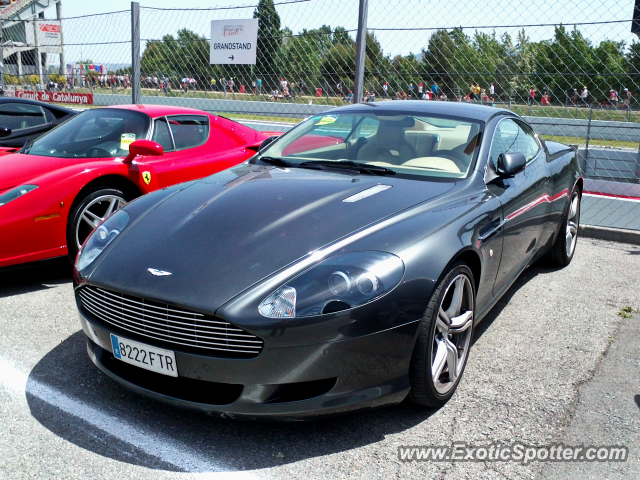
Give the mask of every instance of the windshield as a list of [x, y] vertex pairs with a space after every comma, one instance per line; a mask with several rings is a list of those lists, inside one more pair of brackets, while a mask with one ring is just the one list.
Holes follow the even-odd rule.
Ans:
[[261, 157], [279, 158], [293, 165], [312, 162], [346, 161], [384, 168], [399, 174], [404, 174], [464, 178], [470, 170], [483, 123], [472, 120], [441, 116], [427, 116], [419, 113], [397, 112], [383, 114], [363, 113], [330, 114], [314, 116], [302, 123], [261, 153]]
[[94, 109], [85, 111], [40, 137], [26, 144], [22, 152], [27, 154], [54, 157], [69, 158], [110, 158], [128, 155], [129, 144], [138, 139], [145, 139], [150, 123], [150, 118], [147, 114], [120, 109]]

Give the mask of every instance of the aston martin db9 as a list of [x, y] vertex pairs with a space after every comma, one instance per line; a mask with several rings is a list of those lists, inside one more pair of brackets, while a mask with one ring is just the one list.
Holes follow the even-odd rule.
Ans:
[[132, 201], [98, 226], [80, 249], [74, 271], [75, 294], [90, 357], [102, 372], [131, 390], [168, 403], [230, 417], [298, 419], [398, 403], [407, 397], [425, 407], [439, 407], [449, 400], [460, 383], [469, 354], [474, 329], [527, 266], [543, 256], [562, 266], [570, 264], [576, 248], [583, 181], [575, 151], [562, 144], [543, 141], [524, 120], [508, 110], [452, 103], [409, 101], [344, 106], [307, 119], [278, 139], [268, 138], [250, 160], [198, 181], [171, 186]]

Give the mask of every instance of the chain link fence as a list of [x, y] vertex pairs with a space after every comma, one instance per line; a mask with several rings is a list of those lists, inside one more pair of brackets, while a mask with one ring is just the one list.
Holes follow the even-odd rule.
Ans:
[[[406, 99], [468, 102], [510, 109], [528, 120], [544, 138], [576, 146], [587, 182], [583, 206], [583, 224], [640, 230], [640, 44], [630, 32], [634, 0], [589, 2], [545, 0], [521, 0], [499, 4], [485, 0], [470, 2], [438, 2], [434, 0], [368, 0], [364, 88], [360, 101], [400, 101]], [[356, 38], [358, 30], [358, 0], [257, 0], [253, 5], [198, 9], [140, 8], [140, 102], [181, 105], [218, 113], [265, 131], [285, 131], [307, 116], [353, 101], [356, 72]], [[38, 89], [93, 94], [94, 105], [130, 104], [133, 86], [130, 10], [86, 17], [66, 17], [63, 21], [63, 55], [44, 54], [43, 75], [39, 77], [33, 45], [26, 45], [18, 24], [4, 28], [5, 83], [19, 89]], [[260, 18], [256, 65], [209, 65], [210, 20], [253, 18]]]

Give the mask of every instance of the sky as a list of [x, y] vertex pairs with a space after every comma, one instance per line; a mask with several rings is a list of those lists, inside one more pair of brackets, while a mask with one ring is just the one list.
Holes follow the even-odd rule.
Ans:
[[[631, 43], [636, 37], [630, 33], [630, 20], [633, 9], [633, 0], [518, 0], [459, 0], [446, 2], [441, 0], [369, 0], [368, 27], [374, 31], [382, 46], [384, 53], [392, 55], [418, 53], [427, 46], [430, 35], [436, 28], [469, 27], [466, 32], [473, 35], [474, 27], [483, 27], [479, 31], [500, 35], [506, 31], [514, 37], [522, 24], [529, 38], [534, 41], [553, 38], [554, 23], [619, 22], [591, 25], [582, 25], [578, 27], [594, 44], [606, 39]], [[127, 0], [110, 0], [106, 2], [91, 0], [62, 0], [63, 16], [68, 19], [63, 26], [67, 45], [67, 63], [88, 57], [96, 63], [130, 62], [130, 27], [129, 12], [132, 3]], [[173, 34], [185, 27], [207, 37], [211, 19], [251, 18], [257, 0], [140, 0], [142, 39], [159, 38], [166, 34]], [[342, 26], [352, 31], [357, 28], [358, 0], [275, 0], [283, 27], [288, 27], [295, 33], [327, 24], [333, 27]], [[46, 17], [55, 17], [55, 8], [49, 8]], [[398, 28], [413, 29], [409, 31], [385, 30]], [[125, 12], [109, 15], [98, 15], [118, 11]], [[77, 18], [86, 15], [94, 17]]]

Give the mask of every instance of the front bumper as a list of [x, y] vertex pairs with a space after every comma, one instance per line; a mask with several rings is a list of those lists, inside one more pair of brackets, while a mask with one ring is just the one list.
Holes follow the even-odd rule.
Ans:
[[336, 414], [356, 409], [372, 408], [402, 402], [409, 390], [408, 370], [419, 320], [377, 333], [347, 340], [295, 347], [265, 348], [257, 357], [250, 359], [232, 359], [193, 354], [174, 350], [179, 375], [177, 379], [147, 371], [114, 359], [111, 353], [110, 331], [92, 321], [80, 312], [80, 320], [84, 331], [88, 338], [88, 352], [92, 360], [103, 372], [122, 385], [142, 395], [174, 405], [229, 417], [300, 419]]

